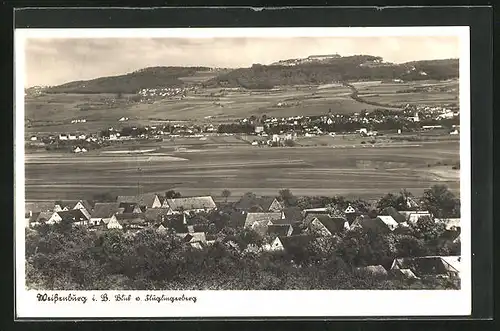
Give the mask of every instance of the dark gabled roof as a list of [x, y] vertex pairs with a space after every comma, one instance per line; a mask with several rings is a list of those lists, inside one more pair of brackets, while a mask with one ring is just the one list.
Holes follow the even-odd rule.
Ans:
[[289, 225], [283, 224], [284, 225], [278, 224], [276, 225], [269, 225], [267, 228], [267, 234], [274, 236], [288, 236], [288, 234], [291, 228], [291, 225], [287, 224]]
[[121, 202], [136, 203], [140, 205], [141, 206], [152, 207], [153, 204], [156, 196], [159, 196], [156, 194], [140, 194], [142, 195], [132, 196], [118, 196], [117, 198], [117, 202]]
[[42, 213], [40, 212], [33, 212], [30, 218], [29, 219], [30, 224], [31, 222], [35, 222], [37, 221], [39, 216]]
[[283, 209], [284, 214], [286, 219], [290, 220], [294, 222], [301, 222], [303, 219], [302, 211], [301, 208], [297, 207], [288, 207]]
[[49, 211], [45, 212], [39, 212], [33, 213], [31, 218], [29, 220], [30, 223], [33, 222], [48, 221], [53, 214], [53, 212]]
[[364, 216], [357, 219], [356, 222], [358, 224], [365, 230], [371, 230], [377, 232], [383, 232], [388, 231], [388, 228], [380, 219], [376, 218], [372, 218], [365, 216]]
[[145, 211], [145, 216], [147, 220], [153, 221], [157, 221], [161, 220], [161, 216], [165, 217], [169, 216], [167, 215], [169, 210], [168, 208], [150, 208]]
[[308, 225], [316, 218], [320, 219], [324, 217], [329, 217], [329, 214], [321, 213], [310, 213], [305, 216], [304, 221], [305, 224]]
[[291, 234], [293, 236], [300, 235], [302, 234], [304, 229], [303, 229], [301, 224], [300, 223], [296, 223], [291, 225], [293, 230]]
[[285, 250], [286, 251], [291, 252], [295, 252], [298, 250], [302, 250], [306, 249], [309, 244], [314, 240], [314, 237], [310, 235], [295, 235], [297, 236], [282, 237], [284, 236], [278, 237], [283, 246]]
[[398, 212], [394, 207], [387, 207], [382, 211], [381, 215], [386, 215], [390, 216], [398, 223], [402, 223], [406, 221], [406, 217]]
[[234, 212], [230, 214], [230, 224], [234, 227], [244, 227], [245, 225], [246, 218], [246, 214], [244, 214], [240, 212]]
[[276, 199], [275, 197], [255, 197], [247, 195], [243, 195], [239, 201], [235, 203], [235, 208], [243, 210], [248, 210], [253, 207], [255, 206], [259, 206], [264, 211], [268, 211], [272, 204]]
[[121, 213], [115, 215], [116, 219], [118, 220], [121, 225], [140, 224], [142, 224], [146, 222], [145, 215], [142, 213]]
[[55, 206], [54, 202], [26, 202], [25, 205], [25, 212], [30, 212], [28, 211], [35, 212], [42, 212], [53, 211]]
[[94, 208], [91, 214], [91, 218], [109, 218], [116, 213], [120, 212], [119, 204], [116, 202], [99, 202], [94, 205]]
[[86, 200], [78, 200], [74, 207], [75, 207], [78, 202], [80, 202], [88, 212], [92, 212], [94, 205], [90, 201]]
[[72, 210], [58, 212], [58, 215], [61, 217], [62, 221], [75, 222], [84, 221], [88, 220], [86, 216], [82, 212], [81, 210], [77, 209], [70, 209]]
[[401, 269], [410, 269], [415, 275], [420, 276], [433, 275], [446, 274], [451, 271], [458, 272], [456, 268], [447, 262], [443, 257], [439, 256], [431, 256], [427, 257], [401, 258], [395, 260], [394, 263]]
[[337, 217], [331, 217], [327, 215], [318, 215], [320, 216], [316, 217], [320, 223], [324, 225], [327, 230], [332, 234], [340, 232], [344, 230], [344, 226], [347, 221], [345, 218]]
[[123, 213], [133, 213], [134, 209], [136, 209], [136, 207], [139, 207], [140, 210], [143, 211], [137, 203], [131, 202], [120, 202], [119, 204], [119, 208], [123, 208]]
[[283, 219], [279, 218], [281, 219], [275, 219], [271, 220], [271, 223], [275, 225], [291, 225], [297, 223], [299, 223], [289, 219]]

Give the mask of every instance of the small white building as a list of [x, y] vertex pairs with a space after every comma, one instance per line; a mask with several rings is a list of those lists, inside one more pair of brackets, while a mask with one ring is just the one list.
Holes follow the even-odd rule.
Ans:
[[33, 136], [29, 139], [32, 141], [37, 141], [37, 137], [35, 136]]
[[73, 151], [74, 153], [78, 153], [82, 152], [81, 148], [77, 146]]

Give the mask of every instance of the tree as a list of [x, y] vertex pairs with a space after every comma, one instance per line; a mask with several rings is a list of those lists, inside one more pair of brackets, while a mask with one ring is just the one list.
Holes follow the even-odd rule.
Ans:
[[380, 213], [385, 209], [389, 207], [393, 207], [397, 209], [399, 205], [398, 196], [395, 195], [391, 193], [386, 194], [386, 195], [379, 199], [376, 206], [379, 213]]
[[170, 190], [165, 193], [165, 197], [168, 199], [180, 198], [181, 196], [181, 194], [180, 193], [173, 190]]
[[227, 190], [229, 189], [224, 189], [222, 192], [222, 197], [226, 198], [225, 199], [226, 204], [228, 199], [231, 195], [231, 191]]
[[285, 206], [289, 207], [296, 206], [297, 204], [297, 199], [289, 189], [283, 189], [279, 191], [279, 197], [282, 202], [284, 202]]
[[424, 191], [423, 198], [423, 204], [428, 211], [435, 217], [440, 218], [447, 218], [460, 217], [460, 200], [450, 191], [446, 185], [442, 185], [438, 184], [433, 186], [429, 189]]
[[377, 203], [377, 210], [381, 213], [385, 208], [392, 207], [398, 210], [413, 210], [417, 208], [409, 204], [409, 198], [412, 198], [412, 194], [404, 189], [397, 194], [389, 193], [382, 197]]
[[410, 225], [410, 230], [414, 237], [423, 239], [427, 241], [434, 240], [441, 238], [444, 234], [446, 230], [445, 225], [440, 222], [435, 222], [432, 218], [428, 217], [420, 217], [416, 223]]

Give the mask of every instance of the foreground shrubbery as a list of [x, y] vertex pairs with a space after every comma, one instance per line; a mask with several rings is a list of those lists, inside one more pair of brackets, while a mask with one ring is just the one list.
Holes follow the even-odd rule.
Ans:
[[[383, 261], [390, 263], [394, 257], [409, 256], [408, 254], [450, 253], [453, 249], [459, 251], [459, 247], [438, 247], [434, 238], [418, 238], [412, 235], [379, 235], [355, 230], [339, 236], [323, 238], [293, 254], [265, 252], [251, 242], [256, 234], [249, 230], [233, 229], [221, 231], [220, 241], [199, 251], [183, 243], [173, 233], [160, 233], [152, 229], [143, 230], [133, 235], [115, 229], [101, 233], [91, 232], [84, 228], [73, 228], [69, 225], [59, 224], [52, 226], [42, 225], [36, 231], [26, 230], [26, 277], [27, 287], [35, 289], [80, 290], [237, 290], [346, 289], [452, 289], [460, 287], [455, 279], [394, 280], [387, 276], [377, 276], [357, 271], [355, 267]], [[231, 232], [229, 236], [221, 234]], [[265, 237], [259, 244], [265, 242]]]

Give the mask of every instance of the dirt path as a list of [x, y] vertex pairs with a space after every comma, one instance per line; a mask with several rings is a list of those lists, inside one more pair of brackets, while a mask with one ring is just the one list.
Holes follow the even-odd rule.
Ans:
[[394, 110], [402, 110], [402, 108], [397, 106], [385, 104], [377, 103], [378, 102], [369, 101], [364, 99], [359, 96], [359, 91], [352, 85], [346, 82], [343, 82], [342, 85], [351, 89], [352, 93], [350, 95], [351, 98], [356, 101], [362, 103], [374, 106], [377, 106]]

